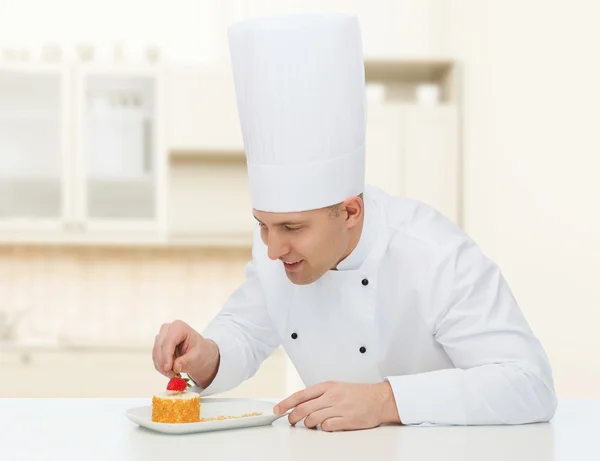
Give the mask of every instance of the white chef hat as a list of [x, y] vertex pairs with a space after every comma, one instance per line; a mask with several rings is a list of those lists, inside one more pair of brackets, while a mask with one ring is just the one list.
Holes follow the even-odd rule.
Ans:
[[240, 120], [246, 154], [252, 205], [257, 210], [271, 212], [290, 212], [310, 210], [333, 205], [363, 192], [365, 171], [365, 126], [364, 65], [359, 25], [356, 17], [340, 14], [284, 14], [235, 22], [228, 30], [230, 52]]

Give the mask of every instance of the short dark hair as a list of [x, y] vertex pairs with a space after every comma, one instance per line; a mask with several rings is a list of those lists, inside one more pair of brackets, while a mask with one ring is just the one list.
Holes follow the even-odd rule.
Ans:
[[[328, 207], [329, 215], [329, 216], [333, 218], [335, 217], [339, 217], [339, 208], [341, 204], [342, 203], [337, 203], [339, 204], [332, 205]], [[363, 193], [362, 193], [358, 195], [359, 198], [363, 199]]]

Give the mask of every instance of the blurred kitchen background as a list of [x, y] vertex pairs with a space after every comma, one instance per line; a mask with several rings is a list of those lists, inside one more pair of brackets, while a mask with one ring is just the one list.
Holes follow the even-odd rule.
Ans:
[[[600, 136], [600, 59], [598, 55], [600, 4], [591, 1], [493, 0], [177, 0], [162, 2], [136, 0], [0, 0], [0, 377], [0, 397], [149, 396], [167, 383], [153, 368], [151, 357], [152, 342], [162, 323], [181, 318], [201, 331], [243, 278], [243, 269], [251, 254], [252, 216], [226, 38], [226, 25], [237, 19], [284, 11], [334, 11], [355, 13], [361, 20], [365, 58], [368, 107], [367, 173], [369, 182], [390, 192], [429, 202], [467, 231], [501, 268], [532, 327], [551, 357], [559, 397], [600, 397], [600, 336], [596, 333], [600, 315]], [[227, 395], [277, 398], [302, 386], [281, 349], [268, 359], [255, 377]]]

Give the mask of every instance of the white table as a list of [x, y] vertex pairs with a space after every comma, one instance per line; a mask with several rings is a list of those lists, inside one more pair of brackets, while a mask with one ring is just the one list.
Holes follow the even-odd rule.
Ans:
[[415, 427], [387, 426], [358, 432], [330, 433], [306, 429], [302, 426], [290, 427], [286, 419], [280, 419], [271, 426], [178, 436], [157, 433], [140, 428], [124, 416], [125, 410], [131, 407], [151, 404], [148, 399], [0, 399], [0, 461], [40, 460], [77, 461], [161, 461], [182, 459], [215, 460], [338, 460], [410, 460], [417, 459], [447, 461], [457, 460], [490, 461], [496, 460], [561, 461], [600, 460], [600, 400], [562, 400], [552, 423], [518, 426], [474, 427]]

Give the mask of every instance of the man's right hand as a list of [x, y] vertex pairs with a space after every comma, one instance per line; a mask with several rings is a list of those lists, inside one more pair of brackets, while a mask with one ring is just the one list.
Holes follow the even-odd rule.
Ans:
[[196, 331], [183, 321], [177, 320], [171, 323], [164, 323], [155, 339], [152, 356], [156, 370], [168, 377], [172, 377], [177, 373], [183, 372], [189, 375], [196, 384], [203, 388], [208, 387], [216, 375], [219, 367], [220, 355], [217, 345], [212, 341], [204, 338]]

